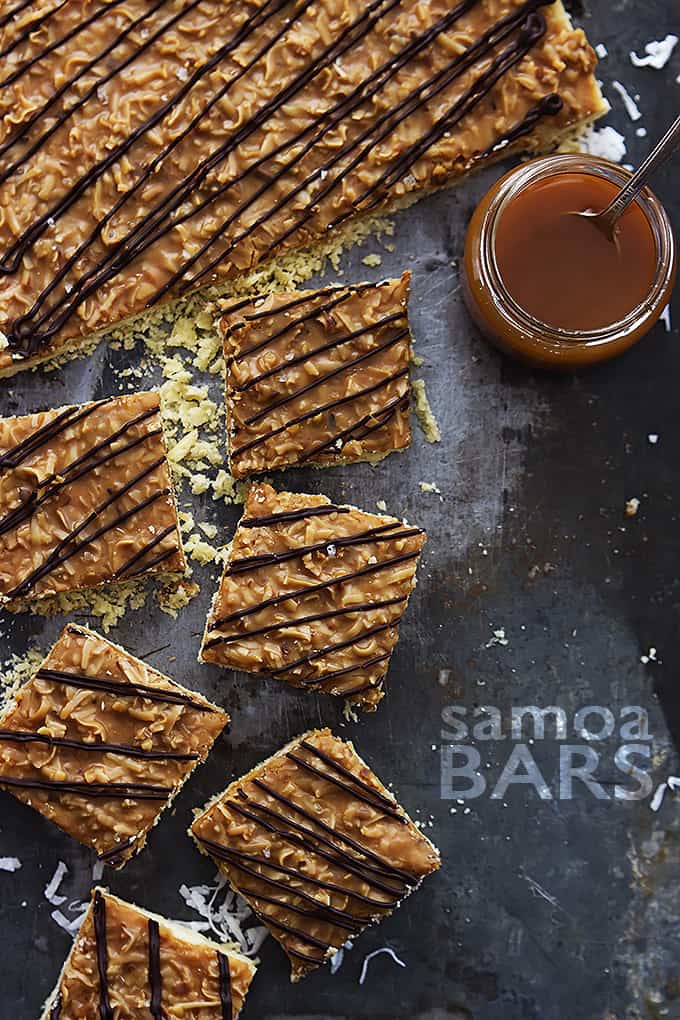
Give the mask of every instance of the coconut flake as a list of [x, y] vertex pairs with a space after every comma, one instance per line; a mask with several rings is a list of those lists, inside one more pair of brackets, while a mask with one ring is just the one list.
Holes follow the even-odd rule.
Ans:
[[661, 315], [661, 320], [663, 323], [666, 332], [670, 333], [672, 331], [671, 314], [671, 308], [669, 303], [664, 309]]
[[634, 122], [642, 118], [642, 114], [634, 98], [629, 93], [625, 87], [619, 81], [615, 80], [612, 83], [612, 87], [619, 95], [623, 103], [627, 113], [631, 120]]
[[657, 70], [664, 68], [668, 62], [678, 42], [678, 36], [669, 33], [663, 40], [657, 41], [651, 41], [644, 46], [646, 56], [640, 57], [635, 52], [631, 51], [629, 55], [632, 63], [635, 67], [651, 67]]
[[243, 954], [251, 957], [256, 955], [268, 934], [267, 929], [262, 926], [244, 927], [254, 916], [245, 901], [228, 887], [225, 878], [218, 872], [213, 885], [181, 886], [179, 892], [186, 905], [204, 919], [200, 922], [189, 922], [189, 926], [196, 930], [212, 932], [220, 941], [237, 945]]
[[361, 973], [359, 979], [359, 984], [362, 986], [366, 978], [369, 964], [372, 959], [381, 954], [386, 953], [392, 958], [395, 963], [404, 968], [406, 967], [406, 963], [402, 961], [390, 947], [386, 946], [376, 950], [366, 956], [363, 961]]
[[66, 895], [59, 895], [58, 890], [63, 879], [68, 872], [68, 868], [63, 862], [59, 861], [56, 869], [50, 881], [44, 889], [44, 896], [51, 905], [57, 907], [63, 904], [66, 899]]
[[82, 908], [76, 916], [72, 918], [66, 917], [61, 910], [57, 909], [51, 912], [51, 916], [54, 921], [74, 939], [79, 930], [89, 905], [88, 903], [81, 903], [80, 906]]
[[579, 139], [579, 146], [581, 151], [604, 158], [616, 163], [621, 163], [626, 153], [626, 145], [624, 136], [610, 126], [599, 128], [589, 127]]
[[598, 58], [603, 59], [608, 56], [608, 50], [606, 46], [602, 43], [598, 43], [595, 47], [595, 51]]
[[2, 857], [0, 860], [0, 871], [4, 871], [12, 873], [18, 871], [22, 866], [21, 861], [15, 857]]

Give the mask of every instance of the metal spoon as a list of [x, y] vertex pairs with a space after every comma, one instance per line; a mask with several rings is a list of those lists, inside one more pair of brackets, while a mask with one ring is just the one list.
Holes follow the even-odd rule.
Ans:
[[611, 241], [616, 243], [616, 224], [625, 210], [637, 196], [646, 184], [648, 178], [675, 150], [680, 143], [680, 115], [630, 179], [605, 209], [599, 212], [586, 210], [575, 214], [589, 218], [598, 229]]

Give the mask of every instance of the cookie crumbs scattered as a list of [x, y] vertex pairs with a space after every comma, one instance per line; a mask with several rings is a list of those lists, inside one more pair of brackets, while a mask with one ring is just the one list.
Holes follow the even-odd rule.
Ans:
[[380, 499], [376, 501], [376, 508], [385, 514], [387, 511], [387, 505], [385, 500]]
[[64, 593], [31, 601], [24, 599], [13, 600], [8, 606], [11, 611], [18, 613], [27, 612], [48, 618], [57, 615], [84, 612], [98, 619], [101, 628], [105, 634], [115, 627], [129, 609], [141, 609], [145, 603], [148, 593], [145, 580], [140, 580], [107, 585], [79, 592]]
[[161, 611], [176, 619], [180, 611], [194, 598], [200, 593], [200, 586], [196, 583], [183, 579], [176, 583], [165, 585], [155, 591], [155, 599]]
[[626, 501], [625, 508], [625, 513], [627, 517], [634, 517], [637, 515], [640, 505], [640, 500], [636, 496]]
[[415, 408], [416, 416], [427, 442], [434, 443], [441, 441], [441, 433], [427, 396], [425, 384], [424, 380], [416, 380], [412, 382], [412, 387], [415, 397]]
[[379, 254], [375, 253], [371, 253], [363, 257], [361, 261], [365, 265], [369, 267], [379, 267], [382, 263], [382, 258]]
[[509, 641], [506, 636], [505, 628], [498, 628], [493, 631], [493, 635], [490, 640], [486, 643], [485, 648], [490, 648], [494, 646], [500, 646], [505, 647], [509, 645]]
[[431, 482], [420, 481], [419, 484], [420, 491], [424, 493], [433, 493], [441, 495], [441, 491], [435, 483]]

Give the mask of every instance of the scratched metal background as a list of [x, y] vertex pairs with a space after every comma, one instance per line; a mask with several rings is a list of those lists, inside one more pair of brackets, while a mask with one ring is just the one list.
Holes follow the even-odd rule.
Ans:
[[[168, 915], [190, 919], [177, 887], [212, 880], [213, 870], [183, 835], [192, 808], [304, 728], [324, 723], [351, 737], [412, 813], [433, 823], [428, 832], [441, 848], [444, 866], [397, 914], [361, 938], [335, 977], [324, 968], [297, 987], [289, 986], [283, 952], [269, 939], [243, 1018], [266, 1020], [609, 1020], [680, 1017], [680, 813], [669, 795], [657, 815], [644, 803], [598, 802], [584, 794], [569, 802], [543, 802], [519, 786], [502, 802], [484, 797], [464, 808], [439, 798], [440, 709], [450, 702], [499, 705], [559, 704], [571, 713], [586, 704], [646, 706], [650, 714], [657, 782], [678, 771], [680, 736], [679, 554], [680, 300], [672, 333], [660, 327], [625, 358], [578, 378], [544, 378], [507, 362], [480, 341], [461, 307], [457, 262], [469, 213], [497, 170], [422, 203], [398, 218], [393, 255], [373, 241], [343, 259], [344, 280], [378, 278], [410, 267], [414, 274], [411, 316], [427, 385], [444, 437], [440, 445], [427, 445], [417, 429], [412, 449], [377, 468], [290, 472], [276, 482], [370, 507], [379, 499], [428, 529], [430, 538], [390, 673], [388, 695], [377, 714], [343, 727], [338, 703], [312, 699], [279, 685], [196, 665], [195, 654], [213, 583], [204, 570], [203, 593], [175, 622], [152, 608], [128, 614], [112, 636], [140, 654], [171, 642], [152, 662], [227, 706], [233, 717], [232, 735], [217, 747], [133, 864], [109, 877], [112, 890]], [[64, 890], [75, 900], [88, 895], [92, 856], [5, 794], [0, 802], [0, 855], [16, 855], [24, 866], [14, 875], [0, 873], [0, 1016], [17, 1020], [35, 1019], [70, 947], [69, 937], [54, 924], [42, 892], [59, 859], [70, 867]], [[609, 47], [600, 72], [615, 109], [608, 120], [626, 133], [632, 163], [646, 151], [609, 84], [617, 78], [638, 94], [650, 138], [658, 134], [678, 110], [680, 47], [665, 71], [634, 70], [627, 53], [678, 28], [677, 0], [610, 0], [581, 13], [591, 39]], [[101, 347], [91, 359], [70, 364], [60, 375], [32, 375], [5, 382], [0, 397], [2, 414], [106, 395], [115, 389], [111, 372], [131, 356]], [[64, 621], [0, 618], [3, 650], [49, 645]], [[670, 211], [680, 216], [677, 160], [655, 182]], [[357, 983], [364, 954], [389, 944], [408, 965], [399, 969], [384, 955], [372, 962], [366, 984]], [[509, 741], [482, 745], [485, 772], [496, 779], [509, 750]], [[230, 533], [239, 511], [209, 501], [195, 517], [214, 520]], [[537, 759], [554, 789], [558, 745], [534, 744]], [[600, 777], [612, 781], [614, 741], [596, 747], [604, 755]], [[642, 499], [639, 517], [625, 521], [623, 503], [633, 495]], [[382, 267], [369, 270], [359, 261], [369, 250], [382, 253]], [[499, 626], [505, 629], [510, 645], [484, 647]], [[663, 663], [644, 667], [639, 657], [656, 646]], [[419, 492], [419, 481], [435, 481], [445, 499]]]

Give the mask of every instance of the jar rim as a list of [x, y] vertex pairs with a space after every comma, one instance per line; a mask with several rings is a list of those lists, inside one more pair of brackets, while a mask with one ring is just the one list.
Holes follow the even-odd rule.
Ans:
[[567, 346], [583, 345], [596, 346], [620, 339], [638, 329], [659, 312], [659, 302], [673, 279], [676, 257], [676, 245], [670, 222], [662, 204], [649, 188], [645, 187], [635, 200], [643, 211], [653, 233], [657, 255], [656, 274], [648, 295], [622, 319], [594, 330], [566, 330], [547, 324], [522, 308], [506, 288], [496, 258], [495, 242], [497, 226], [504, 211], [511, 202], [531, 184], [565, 173], [589, 173], [623, 186], [632, 176], [631, 171], [606, 159], [581, 153], [565, 153], [540, 157], [514, 168], [500, 181], [483, 219], [480, 238], [481, 270], [487, 278], [484, 282], [494, 296], [498, 312], [529, 335]]

